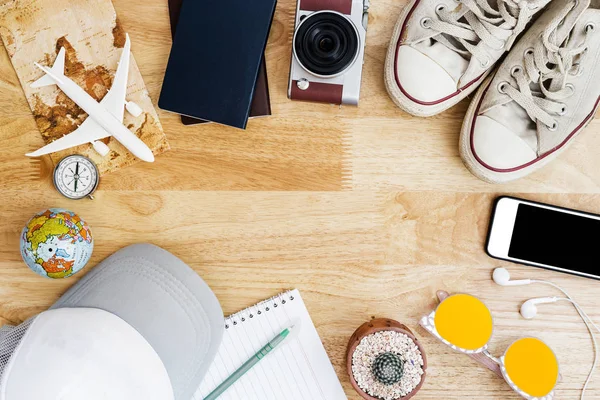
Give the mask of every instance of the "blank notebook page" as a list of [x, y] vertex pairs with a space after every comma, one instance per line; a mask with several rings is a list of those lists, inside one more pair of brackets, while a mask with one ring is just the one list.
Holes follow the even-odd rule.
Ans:
[[194, 396], [194, 400], [201, 400], [265, 345], [285, 329], [294, 325], [294, 332], [231, 387], [218, 398], [222, 400], [238, 400], [242, 399], [263, 400], [289, 400], [339, 400], [347, 398], [314, 326], [298, 290], [294, 290], [279, 295], [226, 318], [223, 341], [214, 361], [203, 381]]

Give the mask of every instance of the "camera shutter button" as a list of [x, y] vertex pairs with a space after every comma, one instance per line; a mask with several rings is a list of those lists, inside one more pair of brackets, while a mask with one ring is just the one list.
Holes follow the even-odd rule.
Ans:
[[301, 79], [297, 81], [297, 87], [301, 90], [306, 90], [309, 88], [310, 84], [310, 83], [307, 79], [303, 78], [301, 78]]

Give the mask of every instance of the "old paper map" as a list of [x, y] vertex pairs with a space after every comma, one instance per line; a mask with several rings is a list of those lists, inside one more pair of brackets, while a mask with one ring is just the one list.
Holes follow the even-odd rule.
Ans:
[[[111, 0], [0, 0], [0, 35], [20, 81], [43, 139], [48, 143], [73, 131], [87, 118], [87, 114], [68, 98], [55, 85], [36, 89], [30, 88], [30, 84], [44, 74], [34, 66], [34, 62], [51, 66], [62, 46], [66, 49], [65, 74], [87, 91], [91, 96], [100, 101], [110, 88], [125, 41], [125, 33], [119, 23]], [[169, 145], [132, 53], [127, 94], [127, 100], [137, 103], [145, 112], [137, 118], [125, 112], [124, 124], [150, 147], [156, 155], [169, 149]], [[88, 144], [51, 154], [54, 164], [68, 154], [81, 154], [90, 158], [97, 164], [101, 174], [110, 172], [138, 161], [119, 142], [112, 138], [102, 139], [112, 151], [106, 157], [102, 157]], [[132, 49], [135, 54], [135, 40], [132, 39]]]

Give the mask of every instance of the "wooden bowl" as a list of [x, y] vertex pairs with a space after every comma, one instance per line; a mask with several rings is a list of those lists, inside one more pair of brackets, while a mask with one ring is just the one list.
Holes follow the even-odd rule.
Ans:
[[352, 357], [355, 350], [358, 345], [363, 338], [371, 334], [381, 331], [394, 331], [402, 333], [406, 335], [414, 341], [422, 355], [423, 363], [423, 374], [419, 383], [409, 394], [399, 399], [407, 400], [414, 396], [421, 388], [425, 380], [427, 364], [426, 356], [423, 348], [418, 340], [413, 334], [411, 330], [406, 326], [394, 320], [382, 318], [378, 318], [365, 323], [358, 328], [351, 337], [348, 344], [346, 357], [347, 361], [347, 370], [352, 386], [363, 399], [372, 400], [381, 400], [371, 396], [363, 391], [358, 385], [353, 375], [352, 368]]

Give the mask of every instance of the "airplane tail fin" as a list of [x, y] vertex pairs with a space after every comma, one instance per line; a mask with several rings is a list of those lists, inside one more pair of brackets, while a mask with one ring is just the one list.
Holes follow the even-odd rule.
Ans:
[[34, 82], [30, 86], [33, 88], [38, 88], [46, 86], [55, 85], [60, 77], [64, 76], [65, 60], [65, 49], [61, 48], [52, 68], [43, 67], [36, 63], [36, 65], [46, 73], [46, 74]]

